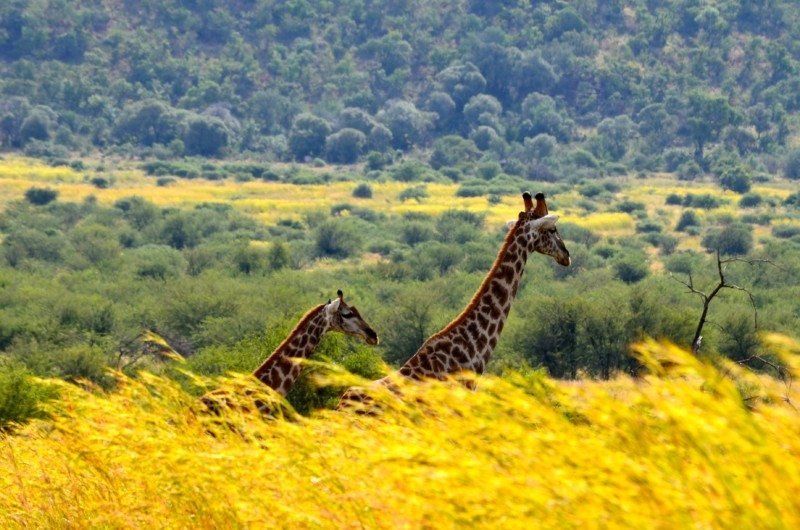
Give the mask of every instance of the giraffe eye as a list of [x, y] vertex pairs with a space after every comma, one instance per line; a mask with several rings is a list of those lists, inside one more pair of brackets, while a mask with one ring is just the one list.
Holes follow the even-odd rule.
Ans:
[[350, 312], [344, 313], [344, 312], [340, 315], [344, 318], [351, 318], [354, 316], [352, 312]]

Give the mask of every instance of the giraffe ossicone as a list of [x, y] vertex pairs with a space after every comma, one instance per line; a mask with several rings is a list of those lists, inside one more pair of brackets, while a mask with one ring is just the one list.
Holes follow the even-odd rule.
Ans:
[[[556, 227], [558, 216], [549, 214], [544, 195], [539, 192], [534, 198], [527, 192], [522, 194], [524, 209], [508, 232], [492, 267], [466, 308], [450, 323], [427, 339], [418, 350], [397, 372], [401, 376], [417, 380], [427, 378], [444, 379], [460, 372], [469, 371], [482, 374], [496, 346], [515, 297], [529, 255], [535, 252], [549, 256], [562, 266], [569, 266], [571, 262], [569, 253]], [[347, 391], [340, 402], [340, 407], [347, 406], [348, 401], [365, 401], [365, 395], [361, 389], [354, 388]], [[375, 383], [391, 387], [391, 375]]]
[[[326, 332], [338, 332], [358, 337], [371, 345], [377, 345], [379, 341], [378, 335], [359, 313], [356, 307], [345, 302], [342, 291], [338, 289], [336, 298], [313, 308], [304, 315], [290, 333], [251, 375], [283, 396], [290, 391], [300, 374], [302, 366], [298, 359], [309, 358]], [[211, 391], [200, 399], [210, 410], [218, 409], [221, 401], [224, 405], [229, 401], [221, 391]]]

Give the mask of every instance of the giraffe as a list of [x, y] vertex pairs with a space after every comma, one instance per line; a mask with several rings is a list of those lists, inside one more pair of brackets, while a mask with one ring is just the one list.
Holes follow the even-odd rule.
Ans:
[[[379, 341], [377, 334], [361, 316], [356, 307], [344, 302], [342, 290], [337, 290], [337, 298], [312, 308], [304, 315], [290, 333], [251, 375], [284, 397], [291, 390], [301, 371], [301, 363], [296, 359], [310, 357], [324, 334], [333, 331], [360, 337], [369, 345], [377, 345]], [[211, 411], [217, 411], [220, 404], [228, 405], [229, 401], [226, 397], [224, 391], [211, 391], [201, 398], [202, 403]], [[267, 412], [268, 406], [259, 404], [258, 408], [263, 412]]]
[[[492, 267], [466, 308], [450, 323], [427, 339], [418, 350], [397, 372], [401, 376], [415, 380], [429, 378], [444, 379], [453, 374], [466, 371], [482, 374], [496, 345], [502, 331], [520, 282], [528, 256], [534, 251], [552, 257], [562, 266], [570, 266], [570, 255], [555, 226], [558, 216], [548, 214], [544, 193], [537, 193], [535, 207], [530, 193], [524, 192], [523, 199], [525, 210], [519, 213], [518, 219], [509, 230]], [[348, 401], [363, 402], [368, 400], [361, 389], [353, 388], [345, 393], [340, 401], [340, 408], [347, 406]], [[375, 382], [393, 389], [391, 375]]]

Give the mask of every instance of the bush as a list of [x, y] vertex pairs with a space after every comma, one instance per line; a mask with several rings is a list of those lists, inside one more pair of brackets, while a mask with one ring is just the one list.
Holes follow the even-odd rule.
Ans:
[[29, 188], [25, 193], [26, 198], [31, 204], [38, 205], [45, 205], [57, 199], [58, 191], [47, 188], [35, 188]]
[[583, 196], [589, 198], [595, 197], [599, 195], [605, 191], [605, 188], [601, 184], [594, 182], [590, 182], [579, 187], [578, 192]]
[[681, 205], [683, 201], [683, 197], [682, 197], [678, 194], [673, 193], [667, 196], [666, 201], [665, 201], [667, 205]]
[[488, 190], [485, 182], [479, 182], [472, 181], [461, 184], [455, 194], [458, 197], [479, 197], [488, 194]]
[[418, 244], [431, 239], [434, 234], [434, 230], [430, 224], [419, 221], [415, 221], [406, 221], [401, 228], [401, 238], [404, 243], [410, 246], [414, 246]]
[[644, 203], [628, 200], [627, 199], [620, 202], [616, 205], [614, 209], [621, 212], [627, 213], [631, 213], [637, 210], [645, 211], [645, 205]]
[[426, 198], [430, 196], [425, 186], [415, 186], [404, 189], [399, 195], [400, 202], [404, 202], [407, 200], [414, 199], [419, 202]]
[[348, 223], [346, 219], [338, 219], [324, 222], [317, 227], [315, 231], [315, 236], [316, 252], [318, 256], [323, 257], [345, 258], [353, 256], [360, 251], [363, 241], [361, 235], [352, 224]]
[[34, 381], [31, 374], [20, 364], [6, 359], [0, 359], [0, 433], [12, 431], [16, 426], [35, 418], [43, 418], [45, 415], [40, 406], [43, 401], [54, 398], [56, 394], [55, 389]]
[[753, 244], [752, 230], [750, 226], [738, 223], [734, 223], [726, 226], [721, 229], [709, 231], [702, 241], [702, 245], [709, 251], [716, 250], [725, 255], [744, 255], [750, 252]]
[[739, 206], [745, 208], [750, 208], [759, 206], [763, 202], [763, 198], [759, 194], [755, 193], [749, 193], [741, 197], [739, 201]]
[[784, 201], [784, 205], [789, 206], [800, 207], [800, 192], [795, 192], [795, 193], [788, 196]]
[[427, 167], [418, 161], [409, 161], [401, 164], [392, 171], [392, 178], [401, 182], [412, 182], [421, 181], [427, 172]]
[[637, 233], [659, 233], [664, 229], [658, 222], [645, 220], [637, 224], [635, 229]]
[[706, 209], [711, 209], [718, 208], [727, 201], [716, 197], [710, 194], [695, 195], [690, 193], [685, 196], [683, 203], [684, 206], [689, 206]]
[[749, 192], [752, 185], [752, 178], [750, 172], [746, 167], [737, 164], [724, 170], [724, 171], [720, 177], [720, 183], [723, 188], [729, 190], [742, 194]]
[[794, 225], [782, 224], [784, 225], [777, 225], [773, 226], [772, 231], [773, 236], [783, 239], [789, 239], [794, 237], [800, 235], [800, 226]]
[[615, 276], [624, 282], [630, 284], [635, 283], [645, 278], [648, 274], [649, 270], [646, 261], [643, 256], [628, 255], [618, 259], [613, 265]]
[[356, 186], [351, 195], [356, 198], [362, 198], [367, 199], [372, 198], [373, 194], [372, 188], [369, 184], [365, 183], [361, 183]]
[[698, 214], [693, 210], [685, 210], [682, 214], [676, 226], [675, 231], [686, 231], [687, 228], [693, 226], [700, 226], [700, 220]]
[[790, 152], [786, 158], [784, 166], [784, 176], [789, 179], [796, 180], [800, 180], [800, 149], [795, 149]]
[[356, 162], [361, 154], [367, 143], [367, 138], [365, 134], [358, 130], [350, 128], [344, 128], [337, 132], [332, 134], [326, 138], [325, 145], [325, 149], [328, 161], [335, 163], [351, 164]]
[[693, 160], [689, 160], [681, 164], [677, 169], [677, 175], [680, 180], [693, 180], [699, 177], [703, 174], [703, 170], [697, 162]]

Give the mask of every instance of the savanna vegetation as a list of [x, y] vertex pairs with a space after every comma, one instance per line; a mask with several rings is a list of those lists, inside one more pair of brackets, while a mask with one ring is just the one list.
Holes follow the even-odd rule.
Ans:
[[[12, 0], [0, 5], [0, 524], [4, 527], [423, 526], [556, 527], [751, 526], [791, 529], [798, 521], [796, 377], [800, 312], [800, 67], [800, 10], [789, 0], [523, 2], [221, 1]], [[371, 418], [330, 410], [345, 386], [395, 368], [466, 305], [494, 260], [509, 221], [517, 217], [521, 190], [544, 191], [573, 260], [569, 269], [532, 255], [505, 330], [477, 393], [441, 383], [404, 387], [405, 402], [378, 394], [383, 413]], [[212, 419], [197, 414], [196, 397], [210, 388], [229, 387], [233, 395], [275, 399], [245, 376], [273, 350], [306, 310], [334, 296], [340, 288], [382, 338], [378, 347], [330, 334], [281, 408], [287, 416], [264, 421], [239, 408]], [[698, 356], [688, 355], [706, 296], [724, 272], [726, 285], [710, 304]]]

